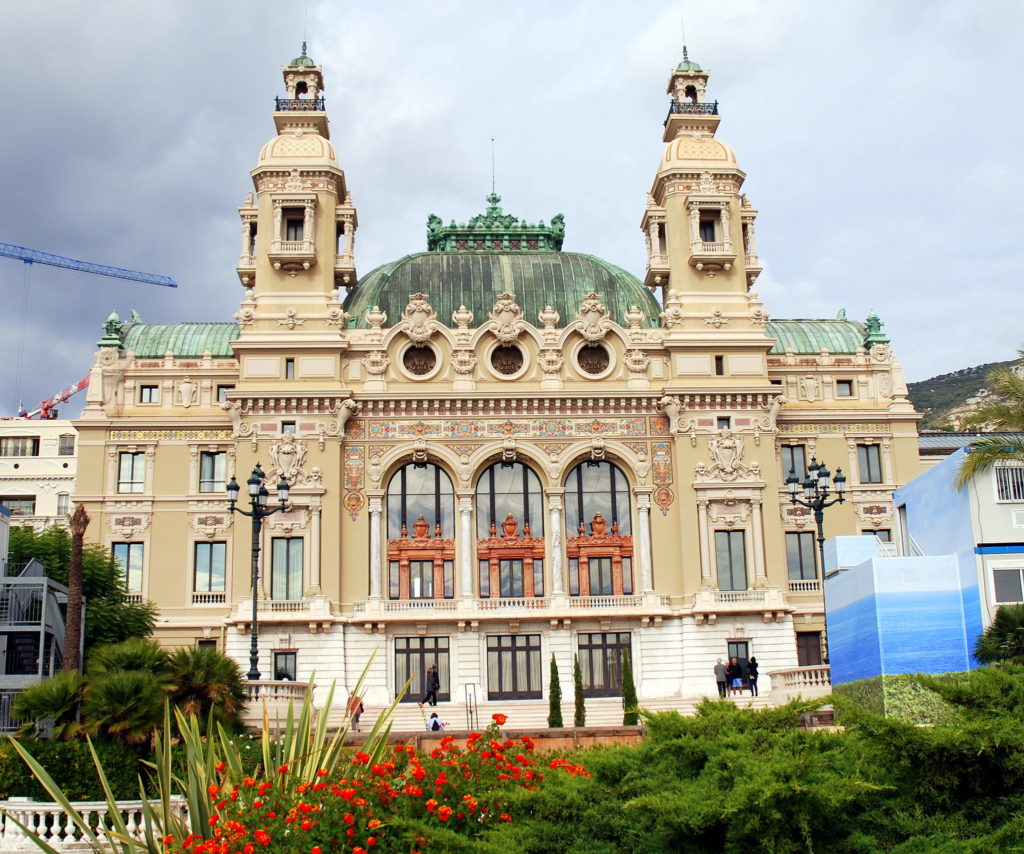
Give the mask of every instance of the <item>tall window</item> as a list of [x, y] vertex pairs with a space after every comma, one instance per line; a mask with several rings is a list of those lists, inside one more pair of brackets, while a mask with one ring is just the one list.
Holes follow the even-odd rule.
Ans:
[[144, 492], [145, 476], [145, 452], [121, 452], [119, 456], [118, 487], [118, 493], [140, 493]]
[[437, 696], [439, 701], [450, 701], [449, 637], [445, 636], [435, 637], [427, 636], [395, 637], [395, 687], [396, 695], [402, 691], [409, 681], [409, 687], [401, 700], [406, 703], [417, 702], [424, 696], [426, 683], [425, 679], [427, 667], [433, 666], [437, 668], [440, 686]]
[[570, 595], [594, 596], [633, 594], [632, 562], [631, 511], [629, 485], [622, 471], [609, 462], [587, 462], [576, 466], [567, 476], [565, 488], [565, 512]]
[[783, 478], [788, 478], [792, 472], [802, 481], [806, 475], [806, 460], [805, 447], [802, 445], [782, 445], [780, 448], [780, 454], [782, 462]]
[[1024, 602], [1024, 589], [1022, 585], [1021, 569], [993, 569], [995, 599], [996, 603], [1017, 603]]
[[579, 638], [579, 658], [585, 696], [595, 697], [610, 696], [622, 696], [622, 677], [624, 660], [631, 650], [631, 634], [627, 632], [612, 632], [610, 633], [580, 633]]
[[822, 661], [821, 632], [796, 632], [796, 638], [798, 665], [802, 667], [820, 665]]
[[487, 662], [488, 700], [540, 699], [542, 695], [542, 669], [540, 635], [493, 635], [487, 637]]
[[216, 542], [196, 542], [194, 548], [194, 580], [193, 591], [198, 592], [223, 592], [225, 588], [226, 564], [226, 543], [222, 541]]
[[57, 497], [57, 515], [68, 515], [70, 508], [70, 495], [67, 493], [59, 493]]
[[297, 651], [275, 651], [273, 654], [273, 676], [274, 680], [283, 681], [296, 681], [297, 677]]
[[861, 444], [857, 446], [860, 481], [862, 483], [883, 483], [881, 464], [880, 446], [873, 444]]
[[1024, 501], [1024, 466], [1016, 465], [998, 465], [995, 469], [995, 475], [997, 490], [997, 501], [1019, 502]]
[[285, 223], [285, 241], [299, 241], [303, 240], [303, 229], [304, 221], [302, 216], [286, 216]]
[[112, 546], [112, 555], [121, 566], [125, 579], [128, 592], [132, 594], [139, 594], [142, 590], [143, 563], [144, 551], [143, 544], [130, 542], [114, 542]]
[[565, 510], [567, 535], [572, 536], [580, 530], [580, 525], [587, 526], [599, 512], [608, 522], [608, 528], [617, 523], [620, 535], [631, 534], [629, 485], [625, 475], [613, 464], [606, 462], [586, 462], [577, 466], [568, 475], [565, 486]]
[[542, 497], [539, 479], [533, 471], [522, 463], [515, 462], [510, 465], [496, 464], [487, 469], [478, 480], [476, 501], [478, 538], [488, 537], [492, 524], [500, 534], [501, 525], [510, 514], [519, 524], [519, 531], [526, 533], [527, 525], [531, 536], [543, 537], [543, 526]]
[[814, 545], [814, 535], [810, 532], [786, 532], [786, 541], [788, 576], [790, 580], [813, 580], [817, 578]]
[[745, 531], [717, 530], [715, 536], [718, 580], [719, 589], [725, 591], [747, 590], [747, 577], [745, 547]]
[[75, 454], [75, 443], [76, 437], [73, 435], [63, 435], [59, 437], [58, 444], [58, 455], [63, 456], [70, 456]]
[[435, 464], [410, 464], [397, 471], [389, 483], [387, 501], [388, 527], [388, 567], [389, 599], [417, 599], [450, 598], [454, 597], [454, 493], [450, 477]]
[[0, 456], [6, 457], [17, 456], [38, 456], [40, 441], [38, 437], [4, 437], [0, 439]]
[[271, 560], [271, 600], [298, 600], [302, 598], [303, 564], [303, 537], [279, 537], [272, 539]]
[[226, 470], [227, 456], [226, 452], [200, 452], [200, 470], [199, 493], [223, 493], [226, 488]]

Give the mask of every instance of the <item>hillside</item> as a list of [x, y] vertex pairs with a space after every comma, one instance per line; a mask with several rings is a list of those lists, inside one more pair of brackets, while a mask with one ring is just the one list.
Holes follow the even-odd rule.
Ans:
[[910, 399], [917, 410], [924, 415], [919, 429], [942, 429], [948, 425], [948, 413], [953, 409], [962, 405], [971, 398], [975, 397], [984, 386], [987, 375], [996, 368], [1009, 367], [1017, 363], [1017, 359], [1003, 362], [989, 363], [938, 376], [918, 382], [908, 384]]

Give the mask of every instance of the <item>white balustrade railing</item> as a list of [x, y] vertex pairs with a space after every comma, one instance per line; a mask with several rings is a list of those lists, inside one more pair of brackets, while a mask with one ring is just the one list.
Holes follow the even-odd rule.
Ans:
[[548, 600], [538, 597], [518, 597], [514, 598], [495, 597], [478, 599], [478, 607], [483, 610], [530, 609], [545, 609], [549, 607]]
[[309, 688], [308, 683], [283, 680], [257, 680], [245, 682], [245, 688], [249, 704], [257, 704], [263, 701], [272, 702], [282, 702], [295, 701], [301, 703], [304, 699]]
[[698, 241], [693, 242], [691, 249], [691, 254], [698, 255], [724, 255], [732, 253], [732, 244], [727, 242]]
[[831, 687], [830, 665], [816, 665], [771, 672], [770, 675], [773, 689], [801, 689], [805, 688], [826, 689]]
[[458, 603], [453, 599], [409, 599], [407, 600], [389, 600], [384, 603], [384, 612], [421, 611], [425, 610], [438, 611], [455, 611]]
[[313, 254], [314, 250], [312, 241], [301, 240], [299, 241], [275, 241], [273, 246], [272, 251], [282, 253], [307, 254]]
[[766, 590], [727, 591], [717, 590], [714, 593], [714, 599], [716, 603], [728, 604], [743, 603], [762, 603], [767, 600]]
[[819, 592], [821, 588], [820, 580], [792, 580], [788, 582], [789, 588], [789, 592], [796, 593]]
[[[0, 852], [36, 852], [40, 849], [13, 819], [17, 820], [37, 834], [50, 846], [58, 852], [85, 851], [91, 850], [81, 833], [60, 804], [39, 802], [26, 798], [11, 798], [0, 803]], [[117, 801], [117, 806], [130, 838], [141, 841], [146, 837], [142, 801]], [[107, 804], [103, 802], [72, 802], [73, 806], [90, 827], [97, 828], [97, 835], [102, 838], [102, 828], [110, 828], [112, 823]], [[172, 809], [177, 818], [184, 819], [187, 813], [185, 799], [175, 795], [172, 799]]]
[[310, 610], [310, 603], [305, 600], [278, 600], [264, 599], [258, 601], [258, 611], [267, 611], [275, 613], [302, 613]]
[[569, 598], [569, 607], [574, 608], [588, 609], [603, 608], [637, 607], [642, 605], [642, 596], [624, 595], [619, 596], [611, 595], [604, 596], [575, 596]]
[[194, 592], [192, 595], [192, 605], [223, 605], [226, 601], [226, 593], [222, 592]]

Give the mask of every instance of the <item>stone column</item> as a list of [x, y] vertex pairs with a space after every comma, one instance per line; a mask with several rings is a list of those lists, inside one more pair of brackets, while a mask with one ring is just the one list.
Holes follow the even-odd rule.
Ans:
[[550, 557], [550, 596], [561, 596], [565, 594], [563, 553], [563, 512], [564, 490], [560, 488], [546, 491], [549, 514], [547, 537]]
[[764, 548], [762, 503], [761, 498], [752, 498], [751, 502], [752, 508], [752, 538], [753, 560], [755, 572], [755, 587], [761, 587], [767, 586], [767, 578]]
[[701, 577], [702, 583], [711, 583], [713, 577], [712, 572], [708, 525], [708, 514], [709, 502], [705, 500], [698, 500], [698, 527], [701, 568]]
[[382, 587], [382, 519], [383, 499], [382, 495], [369, 496], [368, 503], [370, 518], [370, 567], [369, 594], [371, 599], [380, 599]]
[[318, 499], [315, 503], [311, 503], [310, 508], [311, 515], [310, 532], [310, 562], [309, 567], [310, 571], [309, 584], [307, 595], [320, 595], [322, 591], [321, 586], [321, 554], [322, 548], [321, 535], [322, 507]]
[[273, 226], [272, 245], [279, 245], [284, 238], [282, 227], [282, 222], [283, 210], [280, 204], [275, 204], [273, 212]]
[[642, 593], [649, 593], [654, 591], [651, 549], [651, 540], [650, 519], [651, 503], [650, 488], [643, 490], [635, 490], [638, 513], [638, 534], [637, 541], [640, 589]]
[[659, 230], [659, 224], [656, 220], [652, 220], [649, 224], [648, 228], [649, 236], [650, 253], [652, 261], [660, 261], [662, 251]]
[[461, 594], [462, 598], [473, 598], [475, 593], [472, 558], [473, 552], [473, 533], [472, 516], [474, 493], [458, 492], [459, 520], [459, 533], [457, 541], [457, 549]]
[[690, 241], [691, 249], [697, 246], [701, 243], [700, 230], [700, 213], [699, 209], [695, 204], [691, 203], [689, 207]]
[[305, 204], [304, 214], [303, 241], [312, 247], [314, 244], [314, 230], [315, 226], [313, 205], [310, 203]]
[[351, 256], [354, 249], [354, 224], [351, 218], [346, 218], [343, 223], [344, 243], [344, 251], [346, 256]]
[[732, 243], [730, 231], [730, 219], [728, 207], [724, 206], [720, 210], [720, 223], [722, 231], [722, 241], [727, 252], [731, 249]]
[[242, 243], [241, 258], [242, 264], [247, 264], [250, 256], [251, 234], [251, 230], [252, 222], [247, 218], [243, 218], [242, 223]]

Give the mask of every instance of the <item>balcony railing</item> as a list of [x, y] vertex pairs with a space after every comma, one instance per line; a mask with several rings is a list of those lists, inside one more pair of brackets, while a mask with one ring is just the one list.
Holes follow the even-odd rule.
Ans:
[[549, 607], [549, 601], [543, 598], [535, 597], [493, 597], [477, 599], [478, 607], [484, 610], [527, 609], [545, 609]]
[[325, 100], [323, 95], [315, 98], [297, 99], [275, 98], [275, 107], [276, 111], [325, 111]]
[[667, 124], [672, 115], [718, 115], [718, 102], [697, 103], [673, 101], [670, 106], [664, 124]]
[[643, 600], [641, 596], [625, 595], [619, 596], [608, 595], [604, 596], [575, 596], [569, 598], [569, 607], [574, 608], [586, 609], [603, 608], [639, 607]]
[[804, 593], [819, 592], [821, 588], [820, 581], [816, 580], [792, 580], [788, 582], [789, 593]]
[[691, 248], [691, 254], [696, 255], [728, 255], [733, 254], [732, 243], [721, 242], [701, 241], [699, 240], [692, 243]]
[[245, 682], [245, 688], [247, 695], [247, 701], [251, 706], [265, 701], [270, 702], [283, 702], [294, 701], [300, 704], [304, 699], [309, 689], [309, 683], [284, 680], [259, 680]]
[[226, 594], [223, 592], [194, 592], [192, 595], [192, 605], [223, 605], [226, 601]]
[[773, 690], [780, 689], [792, 690], [797, 689], [831, 689], [830, 665], [816, 665], [771, 672], [770, 676]]
[[384, 608], [385, 612], [419, 611], [424, 610], [453, 611], [457, 609], [457, 601], [453, 599], [438, 599], [429, 598], [425, 599], [389, 600], [385, 602]]
[[765, 602], [767, 598], [765, 590], [722, 591], [717, 589], [714, 593], [714, 601], [717, 603], [727, 604], [746, 603], [761, 603]]

